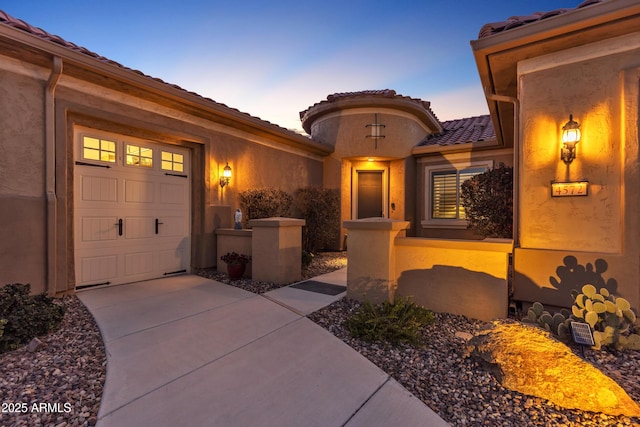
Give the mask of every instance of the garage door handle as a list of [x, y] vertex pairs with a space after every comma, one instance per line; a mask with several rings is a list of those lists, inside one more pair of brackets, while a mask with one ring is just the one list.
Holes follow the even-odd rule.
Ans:
[[159, 225], [163, 224], [165, 224], [161, 222], [160, 223], [158, 218], [156, 218], [155, 221], [155, 234], [158, 234], [159, 232]]
[[118, 228], [118, 235], [121, 236], [122, 236], [123, 232], [123, 220], [120, 218], [116, 224], [113, 224], [119, 227]]

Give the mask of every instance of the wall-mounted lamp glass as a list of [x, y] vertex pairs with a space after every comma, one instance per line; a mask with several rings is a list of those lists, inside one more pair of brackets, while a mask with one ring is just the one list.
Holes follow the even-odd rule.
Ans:
[[227, 162], [225, 167], [224, 167], [222, 175], [220, 179], [220, 187], [222, 188], [226, 185], [228, 185], [232, 176], [232, 170], [228, 163], [229, 162]]
[[568, 122], [563, 126], [562, 139], [561, 158], [565, 164], [569, 165], [576, 157], [576, 150], [575, 152], [576, 145], [580, 140], [581, 135], [579, 123], [573, 120], [573, 116], [570, 114]]

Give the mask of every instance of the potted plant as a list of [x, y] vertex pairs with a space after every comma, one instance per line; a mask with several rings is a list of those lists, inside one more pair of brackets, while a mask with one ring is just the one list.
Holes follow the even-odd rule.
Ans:
[[251, 260], [251, 256], [243, 254], [239, 254], [235, 252], [229, 252], [221, 257], [221, 260], [227, 264], [227, 271], [228, 275], [231, 280], [236, 280], [241, 279], [245, 272], [246, 266]]

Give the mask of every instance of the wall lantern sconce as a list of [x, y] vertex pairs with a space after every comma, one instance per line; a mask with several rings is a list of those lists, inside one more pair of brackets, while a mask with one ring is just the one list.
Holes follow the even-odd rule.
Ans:
[[224, 167], [222, 175], [220, 179], [220, 187], [222, 188], [227, 185], [228, 185], [232, 176], [232, 170], [228, 163], [229, 162], [227, 162], [225, 167]]
[[568, 122], [563, 126], [562, 139], [561, 158], [565, 164], [569, 165], [576, 157], [576, 150], [575, 152], [576, 144], [580, 141], [581, 135], [580, 128], [580, 124], [573, 120], [573, 116], [570, 114]]
[[382, 139], [386, 137], [385, 136], [381, 134], [381, 129], [387, 127], [383, 124], [378, 123], [378, 114], [376, 113], [374, 117], [374, 122], [375, 123], [366, 125], [367, 129], [369, 127], [371, 132], [370, 135], [366, 135], [366, 138], [370, 138], [374, 140], [375, 142], [375, 147], [377, 150], [377, 143], [378, 139]]

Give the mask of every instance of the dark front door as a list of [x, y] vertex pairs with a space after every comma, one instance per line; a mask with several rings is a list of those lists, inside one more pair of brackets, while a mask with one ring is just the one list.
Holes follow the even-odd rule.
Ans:
[[357, 206], [357, 219], [383, 216], [383, 171], [358, 171]]

